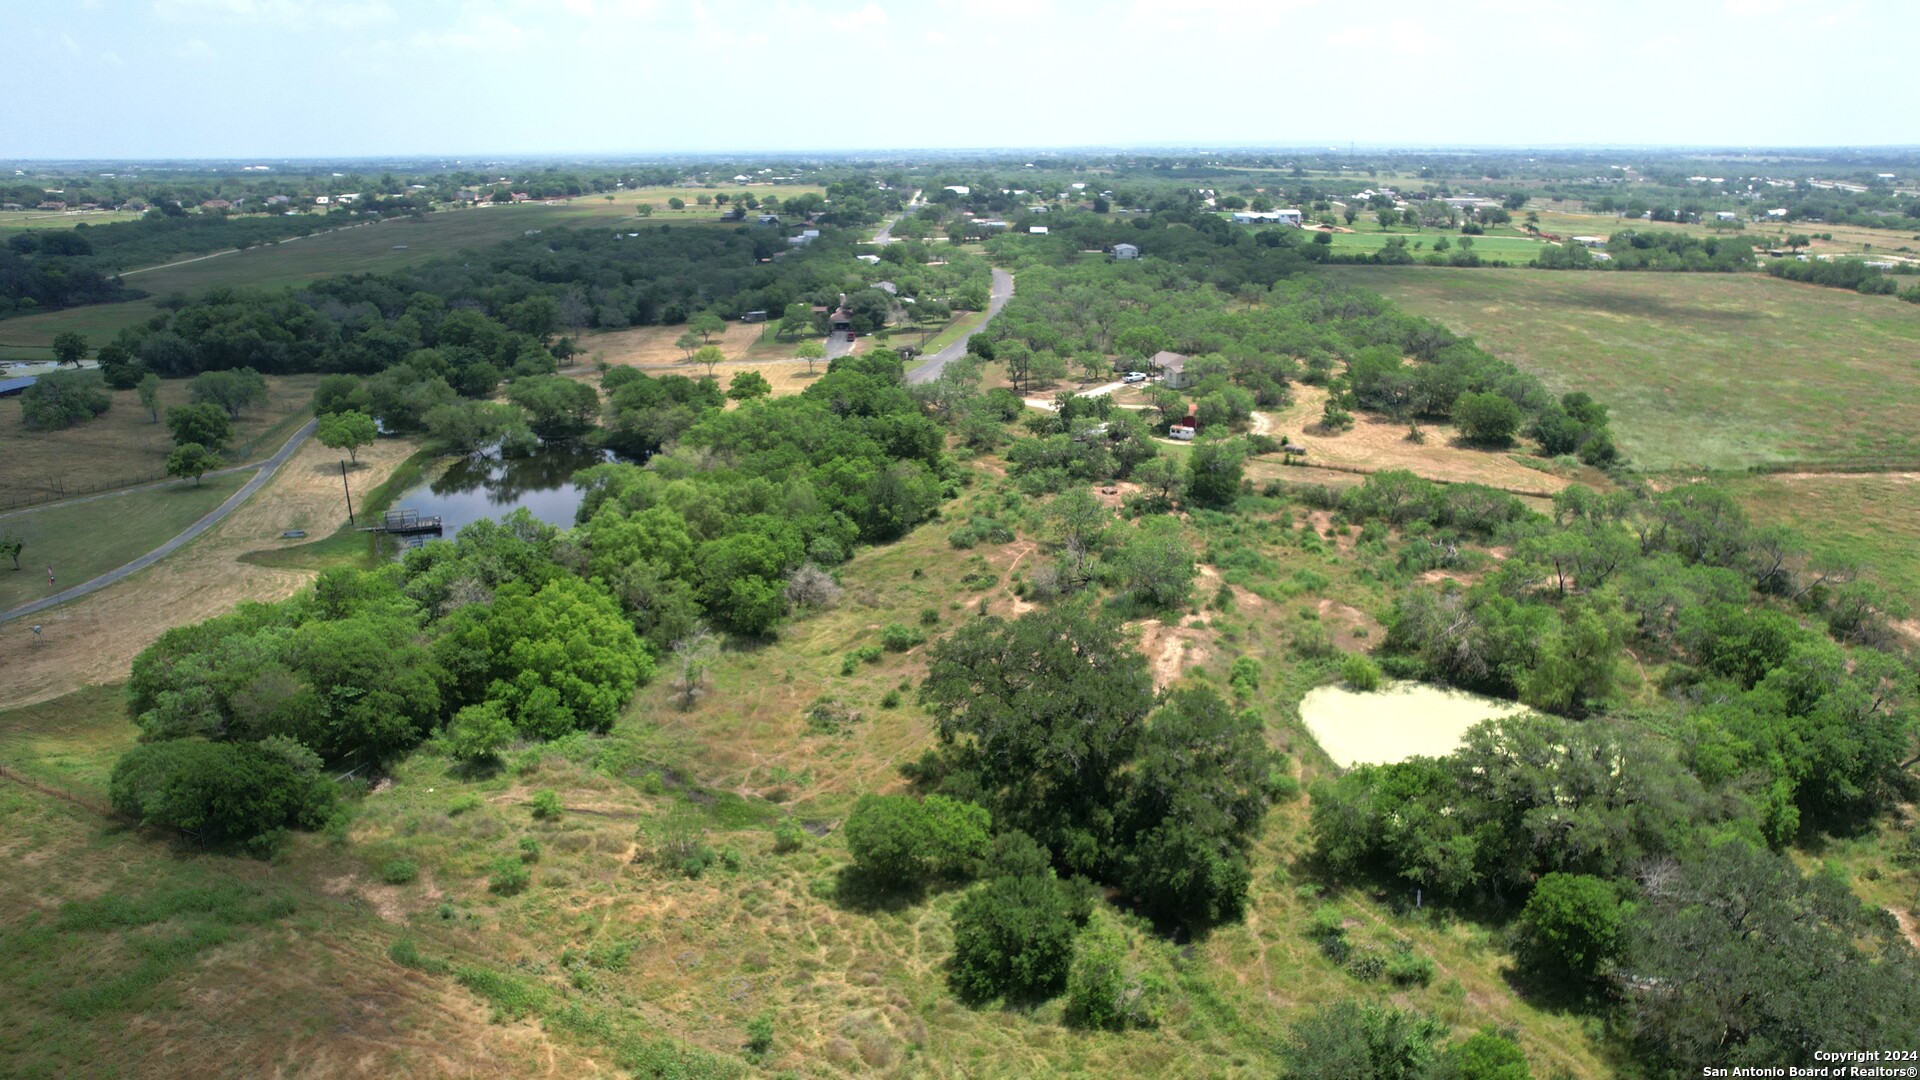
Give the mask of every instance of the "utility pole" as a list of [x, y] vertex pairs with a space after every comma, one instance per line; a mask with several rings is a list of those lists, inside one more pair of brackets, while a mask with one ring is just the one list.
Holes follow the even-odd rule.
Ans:
[[340, 465], [343, 487], [345, 494], [350, 526], [356, 523], [352, 505], [350, 489], [347, 478], [347, 465], [344, 461]]

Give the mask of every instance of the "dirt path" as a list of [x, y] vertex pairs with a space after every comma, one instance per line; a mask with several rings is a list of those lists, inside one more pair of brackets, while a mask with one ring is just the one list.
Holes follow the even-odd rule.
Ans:
[[[158, 563], [88, 595], [42, 614], [38, 619], [0, 623], [0, 710], [51, 699], [88, 685], [125, 679], [132, 658], [168, 628], [223, 614], [244, 600], [273, 601], [290, 595], [312, 580], [314, 572], [258, 566], [239, 561], [241, 555], [290, 543], [279, 538], [286, 529], [303, 529], [317, 538], [346, 523], [336, 452], [308, 439], [246, 505]], [[416, 447], [404, 440], [383, 440], [360, 452], [361, 468], [349, 474], [356, 496], [384, 480]], [[44, 624], [44, 634], [36, 640], [29, 627], [34, 621]]]

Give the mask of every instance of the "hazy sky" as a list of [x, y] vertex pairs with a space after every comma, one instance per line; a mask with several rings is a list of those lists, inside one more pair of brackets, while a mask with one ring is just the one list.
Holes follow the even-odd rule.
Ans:
[[0, 124], [0, 158], [300, 157], [366, 155], [648, 154], [678, 151], [1119, 145], [1514, 144], [1856, 145], [1920, 143], [1920, 114], [1904, 87], [1920, 36], [1919, 0], [828, 0], [0, 0], [9, 109]]

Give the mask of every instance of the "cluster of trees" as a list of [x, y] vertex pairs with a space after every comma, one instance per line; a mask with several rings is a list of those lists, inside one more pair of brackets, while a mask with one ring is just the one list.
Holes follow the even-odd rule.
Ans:
[[[1811, 829], [1854, 833], [1914, 792], [1916, 670], [1906, 658], [1881, 650], [1903, 608], [1847, 564], [1813, 560], [1789, 531], [1751, 526], [1731, 497], [1707, 485], [1602, 495], [1574, 486], [1558, 497], [1550, 520], [1496, 493], [1437, 486], [1405, 474], [1381, 474], [1334, 500], [1349, 517], [1402, 527], [1415, 570], [1453, 562], [1462, 540], [1477, 537], [1512, 550], [1476, 584], [1408, 591], [1393, 608], [1381, 663], [1388, 671], [1517, 698], [1541, 711], [1476, 726], [1451, 756], [1358, 767], [1316, 787], [1311, 821], [1316, 856], [1334, 872], [1393, 881], [1430, 899], [1473, 905], [1525, 905], [1516, 927], [1516, 955], [1532, 984], [1616, 1010], [1651, 1058], [1676, 1066], [1811, 1062], [1815, 1047], [1886, 1037], [1915, 1009], [1914, 960], [1886, 919], [1869, 915], [1840, 883], [1804, 879], [1781, 852]], [[1659, 665], [1670, 708], [1658, 719], [1619, 710], [1633, 681], [1627, 650], [1642, 664]]]
[[1258, 832], [1267, 804], [1270, 761], [1257, 714], [1236, 711], [1209, 688], [1182, 689], [1156, 700], [1145, 659], [1114, 623], [1094, 617], [1071, 603], [1030, 612], [1011, 622], [993, 616], [975, 620], [935, 645], [919, 698], [936, 719], [939, 745], [911, 770], [925, 788], [986, 807], [995, 829], [1024, 833], [1043, 849], [1050, 864], [1064, 873], [1114, 884], [1154, 918], [1203, 927], [1239, 917], [1251, 879], [1246, 852]]
[[652, 676], [654, 656], [607, 592], [570, 574], [555, 558], [559, 532], [520, 512], [500, 525], [485, 521], [463, 529], [458, 539], [411, 552], [403, 563], [374, 572], [325, 572], [312, 589], [280, 604], [245, 604], [230, 615], [169, 631], [136, 658], [128, 686], [128, 709], [143, 743], [123, 758], [112, 775], [115, 805], [148, 823], [212, 839], [243, 840], [279, 829], [311, 827], [331, 806], [332, 785], [321, 772], [388, 760], [444, 729], [470, 759], [490, 756], [515, 739], [548, 739], [575, 730], [606, 730], [636, 685]]
[[[1693, 272], [1740, 272], [1755, 269], [1753, 240], [1736, 236], [1703, 237], [1679, 230], [1652, 232], [1626, 230], [1610, 235], [1607, 245], [1609, 260], [1602, 264], [1606, 269]], [[1537, 260], [1535, 265], [1561, 268]], [[1569, 243], [1562, 248], [1580, 247]]]
[[1920, 303], [1920, 285], [1911, 285], [1903, 290], [1896, 279], [1879, 267], [1869, 266], [1865, 260], [1857, 259], [1811, 259], [1804, 262], [1794, 259], [1779, 259], [1768, 263], [1767, 272], [1773, 276], [1792, 281], [1815, 284], [1831, 288], [1848, 289], [1869, 295], [1896, 295], [1911, 303]]
[[24, 427], [33, 430], [60, 430], [94, 418], [108, 411], [113, 401], [98, 372], [56, 370], [42, 375], [19, 395]]
[[623, 377], [613, 395], [611, 438], [629, 449], [655, 448], [677, 439], [674, 451], [656, 456], [648, 469], [618, 463], [591, 468], [577, 477], [586, 490], [567, 558], [583, 575], [606, 582], [650, 641], [672, 641], [703, 618], [739, 634], [764, 635], [788, 612], [787, 582], [805, 566], [832, 567], [847, 559], [857, 543], [891, 541], [933, 515], [949, 490], [943, 431], [904, 389], [904, 367], [896, 353], [879, 350], [838, 359], [800, 395], [776, 399], [754, 398], [723, 412], [717, 384], [705, 379]]

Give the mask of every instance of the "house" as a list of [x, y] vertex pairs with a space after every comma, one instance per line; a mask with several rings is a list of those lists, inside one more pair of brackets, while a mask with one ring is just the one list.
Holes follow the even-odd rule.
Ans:
[[768, 213], [761, 213], [756, 220], [756, 224], [762, 226], [781, 226], [781, 219], [776, 215]]
[[797, 235], [789, 238], [789, 244], [795, 246], [803, 246], [811, 243], [820, 237], [820, 229], [808, 229]]
[[874, 283], [873, 287], [892, 296], [898, 296], [899, 290], [897, 284], [891, 281], [883, 280]]
[[265, 204], [272, 206], [277, 206], [286, 204], [291, 201], [291, 197], [286, 195], [275, 195], [265, 198]]
[[962, 197], [970, 196], [971, 191], [970, 187], [963, 185], [948, 185], [944, 190], [955, 194]]
[[43, 211], [61, 211], [65, 210], [67, 205], [64, 201], [54, 200], [46, 200], [38, 204], [36, 209]]
[[456, 201], [475, 202], [481, 198], [481, 194], [477, 189], [467, 188], [463, 188], [456, 192]]
[[517, 203], [522, 202], [527, 202], [531, 200], [531, 196], [525, 192], [511, 192], [509, 201]]
[[331, 203], [330, 197], [322, 195], [314, 197], [314, 203], [318, 205], [327, 205]]
[[227, 200], [215, 198], [203, 201], [200, 205], [201, 208], [207, 210], [227, 210], [232, 209], [234, 204]]
[[1297, 210], [1291, 212], [1291, 217], [1286, 216], [1289, 212], [1277, 210], [1268, 212], [1250, 211], [1237, 211], [1232, 214], [1232, 221], [1237, 224], [1300, 224], [1300, 216]]
[[1141, 250], [1135, 245], [1127, 243], [1116, 243], [1111, 250], [1113, 257], [1117, 260], [1138, 258]]
[[1571, 237], [1572, 242], [1577, 243], [1590, 248], [1600, 247], [1605, 245], [1606, 241], [1605, 237], [1586, 235]]
[[999, 219], [976, 219], [973, 223], [974, 227], [981, 230], [995, 230], [1009, 228], [1007, 221]]
[[843, 333], [852, 331], [850, 312], [843, 306], [834, 310], [828, 317], [829, 330], [834, 333]]
[[1736, 212], [1731, 211], [1716, 211], [1715, 218], [1720, 221], [1737, 221], [1739, 216]]
[[1050, 232], [1047, 226], [1030, 226], [1028, 230], [1029, 234], [1036, 235], [1046, 235]]
[[866, 262], [870, 265], [877, 265], [881, 260], [878, 255], [870, 254], [862, 254], [854, 256], [857, 260]]
[[1169, 351], [1161, 351], [1152, 358], [1152, 362], [1161, 372], [1163, 385], [1170, 389], [1181, 390], [1191, 387], [1195, 381], [1184, 368], [1188, 360], [1187, 356]]
[[763, 323], [767, 321], [768, 313], [766, 310], [753, 310], [745, 313], [742, 317], [742, 323]]
[[729, 208], [721, 213], [719, 219], [724, 222], [735, 222], [744, 220], [746, 213], [744, 208], [736, 205]]
[[1279, 223], [1300, 227], [1303, 223], [1303, 212], [1296, 208], [1281, 208], [1272, 212]]
[[35, 375], [15, 378], [0, 380], [0, 398], [19, 395], [38, 381]]
[[1774, 208], [1767, 211], [1767, 217], [1775, 219], [1783, 219], [1787, 217], [1788, 212], [1786, 208]]

